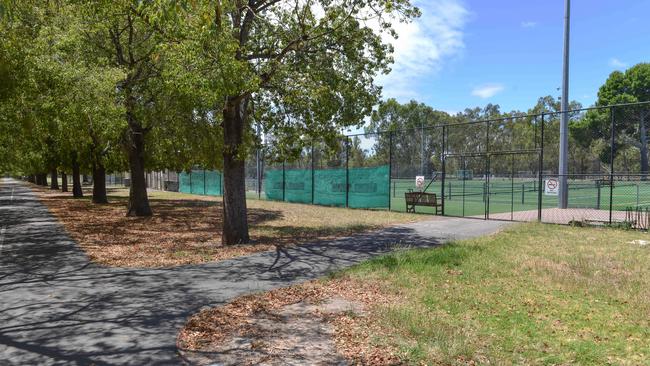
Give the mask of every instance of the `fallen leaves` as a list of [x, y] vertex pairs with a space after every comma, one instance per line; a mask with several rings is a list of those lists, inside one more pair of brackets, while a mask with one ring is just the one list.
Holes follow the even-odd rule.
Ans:
[[[202, 355], [212, 352], [233, 337], [252, 336], [258, 337], [251, 342], [251, 348], [264, 348], [269, 355], [281, 354], [281, 350], [268, 349], [275, 343], [265, 341], [273, 336], [262, 332], [256, 332], [256, 322], [263, 313], [264, 319], [275, 319], [279, 322], [287, 321], [283, 314], [291, 305], [301, 303], [316, 304], [313, 311], [304, 315], [303, 325], [313, 327], [324, 323], [334, 328], [333, 339], [338, 352], [353, 364], [374, 365], [392, 365], [402, 363], [396, 352], [392, 347], [375, 342], [376, 335], [387, 333], [372, 312], [379, 306], [388, 306], [398, 301], [398, 295], [384, 292], [380, 283], [355, 280], [348, 278], [339, 278], [325, 282], [312, 281], [299, 285], [253, 295], [242, 296], [223, 306], [203, 310], [191, 317], [179, 334], [178, 341], [179, 349], [190, 351], [201, 351]], [[354, 305], [352, 309], [328, 307], [328, 301], [341, 298]], [[313, 354], [314, 362], [327, 356]]]
[[[88, 198], [74, 199], [70, 194], [32, 186], [39, 198], [65, 227], [68, 232], [86, 252], [91, 260], [104, 265], [126, 267], [163, 267], [217, 261], [312, 241], [346, 236], [383, 227], [392, 223], [412, 221], [415, 216], [377, 211], [369, 211], [360, 216], [355, 210], [278, 202], [262, 201], [249, 201], [248, 218], [253, 244], [226, 246], [221, 245], [222, 217], [221, 199], [217, 197], [188, 195], [169, 192], [150, 192], [150, 204], [154, 213], [153, 217], [126, 217], [127, 193], [125, 189], [108, 188], [110, 204], [100, 205], [92, 204]], [[322, 217], [330, 217], [327, 223], [323, 223]]]

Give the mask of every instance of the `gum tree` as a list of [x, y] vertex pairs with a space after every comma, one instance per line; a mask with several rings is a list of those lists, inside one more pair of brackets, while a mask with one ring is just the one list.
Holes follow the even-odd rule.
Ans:
[[[616, 71], [612, 73], [604, 84], [599, 90], [597, 105], [602, 106], [618, 104], [650, 101], [650, 63], [640, 63], [630, 68], [624, 72]], [[649, 164], [650, 106], [642, 106], [618, 108], [614, 109], [617, 124], [616, 133], [617, 142], [623, 147], [627, 145], [638, 149], [641, 175], [643, 179], [647, 179], [650, 163]], [[599, 117], [592, 113], [591, 126], [597, 131], [608, 131], [609, 119], [601, 112]]]
[[[166, 1], [158, 1], [159, 11], [144, 14], [144, 18], [164, 29], [169, 36], [181, 30], [180, 43], [171, 45], [186, 60], [185, 67], [194, 88], [204, 88], [214, 101], [215, 118], [221, 124], [223, 139], [222, 153], [224, 178], [223, 225], [222, 241], [225, 245], [249, 242], [245, 188], [245, 159], [254, 143], [253, 121], [260, 124], [265, 135], [272, 136], [276, 146], [298, 147], [315, 139], [324, 140], [333, 146], [340, 128], [360, 124], [378, 101], [381, 89], [374, 84], [375, 75], [389, 71], [392, 47], [382, 41], [381, 32], [393, 33], [389, 20], [408, 21], [420, 13], [405, 0], [214, 0], [199, 3], [191, 2], [177, 3], [169, 8]], [[170, 14], [181, 14], [174, 26], [169, 26]], [[189, 24], [194, 28], [183, 31]]]
[[[157, 109], [161, 108], [159, 98], [161, 87], [160, 75], [164, 62], [159, 56], [160, 36], [158, 32], [137, 15], [140, 8], [147, 5], [142, 2], [135, 2], [127, 0], [117, 1], [80, 1], [75, 10], [81, 22], [84, 41], [98, 61], [97, 65], [118, 69], [124, 76], [113, 85], [118, 93], [116, 100], [118, 104], [124, 111], [123, 117], [127, 126], [123, 133], [122, 145], [128, 157], [131, 178], [127, 216], [152, 216], [146, 189], [145, 172], [146, 146], [147, 136], [156, 125], [156, 121], [153, 117]], [[102, 65], [101, 60], [107, 61]]]

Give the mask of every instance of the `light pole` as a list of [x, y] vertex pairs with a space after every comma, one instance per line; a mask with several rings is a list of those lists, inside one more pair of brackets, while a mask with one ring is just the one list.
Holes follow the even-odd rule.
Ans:
[[559, 176], [560, 184], [558, 204], [558, 208], [564, 209], [568, 207], [568, 127], [569, 117], [568, 113], [569, 105], [569, 60], [570, 38], [570, 0], [565, 0], [564, 36], [563, 71], [562, 96], [561, 103], [560, 137], [559, 158]]

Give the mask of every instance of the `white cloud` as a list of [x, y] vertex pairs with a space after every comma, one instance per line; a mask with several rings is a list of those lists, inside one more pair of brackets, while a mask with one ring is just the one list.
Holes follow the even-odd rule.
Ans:
[[402, 101], [418, 97], [417, 91], [413, 88], [413, 84], [423, 79], [429, 78], [439, 72], [447, 60], [460, 54], [465, 47], [463, 39], [463, 29], [469, 17], [469, 13], [460, 0], [417, 0], [413, 3], [420, 8], [423, 16], [410, 23], [393, 22], [393, 26], [398, 35], [398, 39], [394, 39], [388, 34], [383, 35], [384, 41], [393, 44], [395, 62], [389, 75], [381, 75], [376, 82], [384, 87], [383, 92], [384, 97], [388, 98], [392, 97]]
[[478, 97], [483, 99], [490, 98], [501, 92], [505, 89], [503, 85], [499, 84], [487, 84], [480, 86], [476, 87], [472, 90], [471, 95]]
[[533, 28], [537, 26], [538, 24], [537, 22], [533, 21], [524, 21], [522, 22], [521, 23], [521, 27], [526, 28]]
[[616, 58], [612, 58], [609, 63], [611, 67], [613, 67], [617, 69], [623, 69], [628, 67], [628, 64]]

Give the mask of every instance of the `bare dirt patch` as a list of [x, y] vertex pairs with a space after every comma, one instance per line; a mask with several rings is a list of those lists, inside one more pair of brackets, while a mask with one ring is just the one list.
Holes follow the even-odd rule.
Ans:
[[373, 321], [372, 311], [379, 305], [386, 306], [397, 301], [397, 295], [388, 295], [381, 291], [379, 283], [371, 283], [343, 278], [326, 282], [316, 281], [259, 294], [243, 296], [224, 306], [204, 310], [191, 317], [179, 335], [178, 345], [185, 360], [192, 364], [247, 365], [257, 364], [270, 365], [340, 365], [353, 364], [376, 365], [392, 365], [400, 362], [394, 349], [383, 344], [374, 344], [372, 335], [382, 333], [381, 326]]
[[110, 204], [98, 205], [91, 203], [88, 191], [83, 199], [73, 199], [70, 193], [63, 193], [32, 185], [39, 198], [87, 253], [91, 260], [105, 265], [128, 267], [162, 267], [216, 261], [316, 240], [347, 236], [361, 232], [374, 230], [390, 225], [423, 219], [427, 216], [373, 211], [365, 211], [362, 215], [356, 210], [253, 200], [248, 202], [248, 218], [252, 243], [247, 245], [225, 246], [221, 245], [222, 217], [221, 198], [154, 191], [150, 192], [150, 202], [154, 215], [150, 217], [125, 217], [128, 189], [108, 189]]

